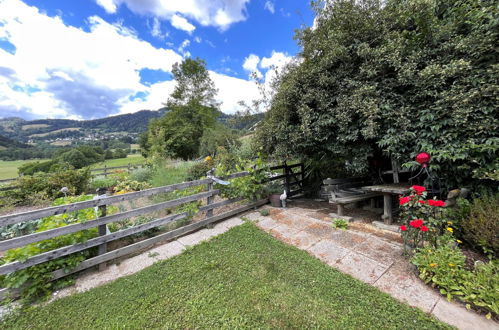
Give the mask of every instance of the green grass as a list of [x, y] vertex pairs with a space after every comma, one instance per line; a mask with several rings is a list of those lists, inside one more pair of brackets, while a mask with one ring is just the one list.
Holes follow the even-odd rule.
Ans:
[[185, 161], [187, 162], [183, 162], [171, 164], [166, 163], [158, 166], [150, 181], [150, 182], [153, 187], [157, 187], [183, 182], [187, 180], [187, 174], [189, 169], [195, 162]]
[[177, 328], [181, 329], [208, 328], [282, 328], [385, 329], [433, 329], [450, 327], [429, 317], [421, 311], [400, 303], [375, 288], [331, 268], [297, 248], [284, 244], [258, 229], [251, 222], [230, 230], [225, 234], [195, 247], [176, 257], [156, 264], [138, 273], [84, 293], [64, 298], [44, 306], [29, 308], [7, 316], [0, 325], [4, 329], [114, 329]]
[[100, 168], [105, 166], [103, 165], [109, 166], [107, 167], [122, 166], [126, 166], [130, 163], [131, 165], [135, 165], [144, 163], [145, 160], [143, 156], [139, 154], [132, 154], [125, 157], [127, 158], [110, 159], [103, 162], [97, 163], [92, 165], [91, 167], [94, 168]]
[[27, 163], [31, 162], [40, 161], [45, 161], [49, 159], [29, 159], [31, 160], [26, 160], [6, 161], [0, 160], [0, 180], [3, 179], [7, 179], [14, 178], [18, 177], [18, 173], [17, 171], [20, 166]]

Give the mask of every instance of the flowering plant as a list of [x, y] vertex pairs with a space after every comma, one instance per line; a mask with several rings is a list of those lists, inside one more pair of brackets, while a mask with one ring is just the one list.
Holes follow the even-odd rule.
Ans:
[[415, 185], [410, 188], [410, 194], [407, 196], [400, 197], [399, 202], [403, 218], [405, 218], [404, 224], [400, 227], [405, 245], [411, 245], [414, 247], [425, 245], [425, 240], [433, 246], [437, 246], [438, 242], [437, 237], [443, 234], [448, 227], [447, 222], [444, 218], [440, 208], [444, 206], [444, 202], [436, 199], [426, 199], [427, 192], [425, 187]]

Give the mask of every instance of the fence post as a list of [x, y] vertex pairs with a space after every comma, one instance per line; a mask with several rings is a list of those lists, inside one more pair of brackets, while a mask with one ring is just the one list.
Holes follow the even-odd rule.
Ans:
[[104, 165], [104, 177], [107, 178], [107, 165]]
[[[107, 215], [107, 206], [105, 205], [100, 205], [102, 206], [98, 206], [98, 217], [103, 217]], [[104, 224], [98, 226], [98, 232], [99, 236], [103, 236], [106, 235], [107, 231], [107, 226], [108, 225]], [[104, 243], [98, 246], [98, 255], [106, 254], [107, 250], [107, 243]], [[97, 189], [97, 198], [103, 198], [107, 191], [107, 188], [101, 188]], [[105, 262], [101, 264], [99, 264], [99, 271], [102, 271], [106, 269], [106, 264]]]
[[[207, 191], [209, 192], [213, 190], [213, 182], [211, 179], [210, 181], [207, 185]], [[212, 217], [213, 215], [213, 209], [209, 209], [211, 210], [207, 210], [206, 214], [206, 218]], [[213, 203], [214, 198], [213, 196], [209, 196], [208, 198], [207, 196], [207, 205], [209, 205]], [[212, 169], [206, 173], [208, 177], [213, 175], [214, 169]]]
[[300, 185], [299, 186], [302, 192], [303, 195], [304, 193], [304, 188], [303, 190], [304, 185], [305, 173], [303, 161], [300, 165], [300, 172], [302, 173], [300, 177], [301, 181]]
[[289, 172], [290, 168], [289, 170], [286, 160], [284, 163], [284, 175], [285, 173], [284, 184], [285, 190], [288, 197], [289, 199], [290, 195]]
[[132, 164], [128, 163], [128, 173], [131, 173], [131, 165]]

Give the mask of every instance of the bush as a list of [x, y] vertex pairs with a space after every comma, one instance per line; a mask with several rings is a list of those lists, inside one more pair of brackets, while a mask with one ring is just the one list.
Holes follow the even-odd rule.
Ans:
[[487, 264], [479, 265], [472, 271], [465, 269], [465, 257], [457, 247], [449, 244], [444, 244], [435, 249], [429, 248], [424, 248], [418, 249], [411, 261], [418, 267], [421, 279], [428, 283], [439, 288], [441, 293], [447, 296], [448, 301], [455, 297], [468, 304], [467, 308], [473, 306], [486, 309], [488, 311], [487, 318], [491, 317], [492, 313], [499, 314], [499, 293], [497, 290], [497, 283], [499, 283], [499, 264], [496, 260], [491, 261]]
[[499, 254], [499, 194], [488, 194], [484, 195], [480, 198], [475, 198], [470, 205], [469, 216], [462, 221], [463, 236], [473, 246], [481, 248], [487, 254], [492, 253], [497, 257]]
[[187, 173], [187, 180], [190, 181], [199, 179], [206, 176], [206, 173], [214, 167], [214, 161], [210, 158], [212, 157], [206, 157], [208, 158], [203, 161], [199, 162], [190, 167]]
[[30, 162], [20, 166], [18, 169], [18, 173], [21, 175], [32, 175], [38, 172], [49, 172], [52, 166], [56, 164], [56, 162], [52, 160], [48, 161], [41, 162], [39, 161], [34, 162]]
[[75, 195], [83, 193], [87, 190], [90, 179], [90, 171], [87, 169], [81, 169], [79, 170], [66, 170], [53, 173], [45, 173], [39, 172], [31, 176], [24, 176], [17, 179], [14, 185], [19, 188], [5, 192], [5, 196], [11, 199], [13, 204], [25, 205], [29, 205], [41, 199], [55, 198], [64, 195], [59, 191], [64, 187], [68, 187], [68, 194]]
[[118, 184], [118, 180], [115, 178], [109, 177], [107, 178], [103, 178], [93, 179], [90, 184], [90, 191], [93, 192], [100, 188], [110, 188]]
[[132, 171], [131, 176], [131, 180], [142, 182], [146, 182], [150, 180], [152, 178], [153, 172], [151, 168], [147, 167], [143, 167]]

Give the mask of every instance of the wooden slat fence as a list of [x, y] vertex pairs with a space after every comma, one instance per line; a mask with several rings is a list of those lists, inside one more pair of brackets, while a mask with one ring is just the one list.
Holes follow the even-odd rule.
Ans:
[[[60, 214], [67, 213], [89, 208], [98, 208], [102, 211], [109, 205], [198, 186], [205, 185], [208, 190], [202, 192], [110, 215], [105, 212], [101, 212], [101, 216], [94, 220], [76, 223], [57, 228], [16, 237], [0, 242], [0, 252], [52, 238], [93, 228], [100, 228], [98, 236], [82, 243], [67, 246], [39, 254], [22, 261], [13, 262], [0, 266], [0, 275], [8, 274], [32, 266], [94, 247], [99, 247], [97, 256], [84, 261], [71, 271], [58, 270], [53, 272], [51, 277], [55, 280], [62, 277], [98, 265], [100, 269], [106, 262], [147, 248], [155, 244], [176, 238], [220, 220], [267, 203], [267, 199], [260, 200], [221, 214], [213, 215], [213, 210], [220, 207], [242, 201], [242, 198], [234, 198], [214, 203], [214, 197], [221, 192], [213, 187], [213, 181], [208, 178], [133, 192], [120, 195], [108, 196], [91, 200], [10, 215], [0, 216], [0, 226], [10, 225]], [[205, 219], [158, 235], [112, 251], [107, 251], [107, 243], [187, 218], [188, 213], [180, 213], [171, 215], [129, 228], [108, 234], [105, 229], [107, 224], [137, 216], [167, 209], [191, 202], [207, 199], [206, 205], [200, 207], [198, 212], [206, 212]], [[284, 180], [284, 186], [290, 197], [302, 193], [303, 183], [303, 164], [285, 165], [271, 167], [271, 171], [277, 171], [277, 175], [270, 177], [267, 181]], [[249, 172], [240, 172], [224, 177], [228, 179], [246, 176]], [[292, 172], [297, 167], [301, 168], [301, 172]], [[0, 295], [4, 294], [6, 289], [2, 289]], [[298, 185], [298, 189], [291, 188]]]

